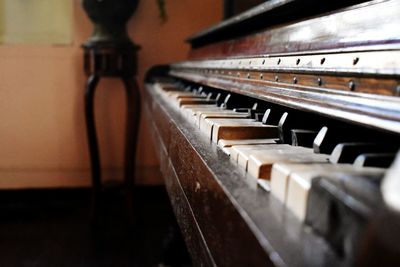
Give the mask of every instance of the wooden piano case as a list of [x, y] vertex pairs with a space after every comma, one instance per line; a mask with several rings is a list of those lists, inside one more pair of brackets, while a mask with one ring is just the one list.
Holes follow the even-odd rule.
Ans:
[[187, 61], [156, 67], [147, 74], [144, 109], [156, 146], [161, 169], [174, 211], [195, 266], [345, 266], [352, 264], [335, 252], [326, 241], [297, 219], [277, 200], [262, 189], [242, 170], [233, 165], [228, 156], [194, 127], [155, 90], [155, 86], [177, 80], [210, 87], [250, 97], [300, 112], [316, 114], [327, 118], [372, 129], [397, 139], [400, 132], [400, 39], [398, 30], [400, 25], [400, 1], [372, 1], [348, 7], [342, 6], [362, 1], [341, 2], [323, 5], [313, 1], [269, 1], [242, 15], [224, 22], [189, 39], [192, 49]]

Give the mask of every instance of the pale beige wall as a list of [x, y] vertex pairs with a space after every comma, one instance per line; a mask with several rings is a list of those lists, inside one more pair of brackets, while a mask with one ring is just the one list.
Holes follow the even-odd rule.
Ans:
[[[0, 45], [0, 188], [62, 187], [67, 186], [86, 186], [90, 184], [89, 159], [88, 155], [83, 114], [83, 85], [85, 81], [82, 71], [82, 53], [79, 45], [90, 35], [91, 26], [79, 5], [79, 0], [74, 0], [74, 37], [73, 44], [69, 46], [27, 45]], [[161, 24], [158, 18], [158, 11], [154, 0], [142, 0], [135, 15], [129, 23], [129, 31], [134, 40], [143, 47], [139, 55], [139, 71], [138, 78], [141, 84], [146, 71], [151, 65], [181, 60], [186, 57], [189, 47], [182, 42], [189, 35], [219, 21], [222, 13], [222, 1], [208, 0], [166, 0], [169, 19], [167, 23]], [[120, 82], [113, 80], [104, 80], [101, 84], [96, 99], [96, 112], [106, 178], [121, 175], [122, 149], [123, 149], [124, 95]], [[157, 164], [147, 128], [142, 122], [137, 165], [145, 174], [139, 182], [158, 183], [158, 179], [152, 179], [152, 172], [146, 171]]]

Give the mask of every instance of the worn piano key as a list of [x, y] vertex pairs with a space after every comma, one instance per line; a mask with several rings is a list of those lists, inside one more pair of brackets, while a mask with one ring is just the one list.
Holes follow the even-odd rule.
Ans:
[[[231, 151], [233, 146], [237, 147], [252, 145], [259, 145], [276, 144], [278, 140], [279, 139], [251, 139], [233, 140], [229, 140], [221, 139], [218, 141], [218, 145], [226, 154], [231, 155]], [[236, 157], [237, 159], [237, 154]]]
[[221, 109], [197, 109], [195, 115], [197, 120], [196, 124], [199, 126], [200, 125], [200, 121], [205, 119], [206, 118], [223, 118], [231, 116], [234, 118], [236, 116], [238, 117], [249, 118], [247, 114], [242, 113], [238, 113], [231, 110]]
[[277, 163], [273, 165], [271, 173], [271, 193], [280, 200], [285, 203], [287, 195], [287, 188], [290, 174], [295, 172], [314, 171], [324, 173], [336, 172], [345, 173], [353, 173], [355, 169], [360, 169], [350, 164], [332, 164], [328, 163], [320, 164], [304, 164], [282, 163]]
[[294, 150], [296, 150], [296, 153], [300, 152], [300, 151], [299, 147], [293, 147], [289, 145], [275, 144], [269, 145], [258, 145], [242, 147], [240, 146], [234, 146], [233, 149], [237, 158], [237, 164], [241, 167], [247, 170], [247, 166], [248, 162], [250, 156], [254, 154], [261, 153], [265, 154], [265, 153], [269, 154], [274, 153], [284, 153], [284, 151], [288, 153], [290, 153]]
[[178, 87], [179, 89], [179, 84], [177, 83], [171, 82], [173, 83], [156, 82], [153, 86], [154, 89], [160, 89], [164, 91], [176, 91]]
[[186, 110], [191, 111], [191, 115], [199, 110], [217, 110], [215, 111], [224, 110], [214, 104], [189, 104], [185, 105], [182, 105], [180, 108], [184, 113]]
[[395, 157], [395, 153], [365, 153], [367, 154], [362, 154], [358, 156], [355, 160], [353, 164], [356, 167], [377, 167], [386, 168], [390, 167], [390, 166], [393, 161]]
[[255, 155], [256, 158], [262, 157], [267, 154], [269, 155], [278, 154], [287, 154], [294, 153], [298, 154], [303, 153], [310, 153], [310, 150], [302, 147], [294, 147], [294, 146], [278, 144], [279, 145], [277, 145], [273, 147], [269, 146], [265, 148], [259, 148], [255, 147], [254, 149], [251, 149], [239, 152], [237, 161], [238, 165], [247, 170], [248, 161], [250, 157], [250, 156]]
[[182, 91], [167, 91], [166, 94], [169, 98], [173, 98], [176, 99], [180, 97], [181, 96], [193, 96], [193, 97], [197, 96], [196, 94], [192, 92]]
[[224, 109], [225, 110], [220, 110], [220, 112], [213, 110], [209, 110], [203, 109], [205, 110], [199, 110], [196, 115], [199, 117], [199, 124], [200, 126], [200, 121], [209, 118], [231, 118], [229, 117], [236, 118], [247, 118], [256, 121], [254, 118], [254, 113], [252, 113], [252, 109], [245, 108], [241, 108], [239, 109], [230, 110]]
[[[252, 119], [250, 119], [247, 113], [241, 113], [230, 111], [224, 112], [220, 112], [205, 111], [201, 112], [197, 112], [198, 122], [198, 127], [202, 130], [205, 126], [208, 130], [210, 122], [209, 120], [212, 119], [240, 119], [246, 119], [247, 121], [256, 122]], [[212, 123], [211, 128], [213, 125]], [[208, 120], [208, 121], [205, 120], [209, 119]]]
[[168, 83], [154, 83], [153, 88], [155, 90], [159, 93], [165, 94], [170, 91], [179, 91], [179, 85]]
[[[314, 179], [322, 175], [338, 175], [341, 173], [340, 169], [332, 172], [330, 168], [337, 168], [335, 167], [330, 167], [334, 165], [327, 165], [326, 169], [322, 168], [302, 171], [295, 171], [290, 174], [287, 192], [287, 199], [286, 203], [288, 208], [302, 221], [304, 221], [306, 217], [307, 211], [307, 206], [309, 198], [309, 193], [311, 188], [311, 184]], [[347, 175], [372, 175], [383, 174], [384, 170], [376, 168], [360, 168], [362, 169], [354, 168], [348, 170], [346, 166], [345, 173]]]
[[[251, 119], [243, 118], [239, 119], [225, 118], [210, 118], [208, 119], [200, 120], [199, 128], [202, 133], [206, 134], [212, 141], [213, 131], [213, 127], [216, 122], [226, 123], [236, 125], [250, 125], [255, 123], [255, 121]], [[237, 121], [241, 121], [240, 123]]]
[[185, 117], [189, 120], [191, 120], [197, 124], [196, 122], [197, 116], [197, 112], [200, 111], [215, 111], [217, 112], [222, 111], [224, 110], [214, 104], [207, 104], [205, 105], [184, 105], [180, 107], [181, 111]]
[[198, 94], [193, 93], [192, 95], [188, 94], [176, 94], [172, 97], [178, 100], [181, 99], [206, 99], [208, 98], [204, 95]]
[[254, 120], [246, 118], [234, 119], [236, 118], [207, 118], [203, 120], [202, 121], [200, 116], [200, 120], [199, 127], [200, 131], [207, 135], [211, 140], [212, 138], [213, 128], [214, 124], [219, 123], [224, 123], [232, 125], [251, 125], [256, 123]]
[[290, 145], [284, 144], [251, 144], [249, 145], [235, 145], [231, 147], [231, 155], [230, 160], [235, 163], [238, 163], [239, 154], [247, 154], [249, 150], [250, 151], [268, 149], [275, 149], [279, 148], [284, 149], [290, 149]]
[[338, 173], [324, 175], [313, 179], [311, 189], [309, 193], [306, 217], [306, 223], [310, 225], [314, 230], [326, 238], [326, 239], [338, 253], [338, 254], [352, 262], [355, 255], [358, 251], [360, 239], [365, 229], [367, 223], [376, 212], [381, 199], [379, 189], [379, 185], [384, 173], [384, 169], [369, 168], [366, 172], [366, 168], [359, 170], [361, 173], [352, 173], [348, 174]]
[[263, 138], [276, 138], [278, 135], [278, 130], [276, 126], [266, 125], [259, 122], [255, 122], [254, 120], [238, 119], [235, 120], [231, 119], [207, 119], [204, 121], [212, 125], [212, 141], [217, 143], [219, 139], [240, 139]]
[[262, 152], [252, 153], [249, 157], [247, 166], [247, 170], [249, 174], [256, 178], [265, 179], [270, 180], [272, 165], [275, 163], [281, 162], [294, 163], [324, 163], [328, 162], [328, 157], [323, 154], [314, 154], [311, 149], [300, 147], [293, 147], [292, 145], [292, 149], [284, 150], [279, 150], [275, 152], [261, 153]]
[[[310, 170], [314, 169], [318, 169], [322, 167], [328, 169], [330, 163], [315, 164], [283, 163], [275, 163], [272, 168], [270, 181], [271, 193], [277, 198], [284, 203], [286, 203], [287, 193], [287, 189], [288, 185], [289, 177], [292, 172]], [[344, 165], [340, 165], [342, 169]], [[347, 165], [345, 166], [351, 167], [351, 165]], [[339, 165], [330, 165], [333, 166], [339, 166]]]
[[201, 99], [195, 98], [182, 98], [178, 100], [178, 106], [181, 107], [182, 105], [199, 104], [199, 105], [204, 104], [216, 104], [216, 101], [212, 99], [210, 100], [209, 100], [205, 98]]
[[383, 145], [374, 144], [368, 143], [341, 143], [336, 146], [333, 151], [329, 159], [331, 163], [353, 163], [356, 158], [361, 154], [365, 153], [382, 152], [389, 152], [396, 148], [394, 147], [390, 148]]
[[248, 145], [246, 146], [252, 145], [256, 145], [273, 144], [277, 144], [278, 139], [249, 139], [231, 140], [221, 139], [218, 141], [218, 145], [220, 148], [229, 147], [241, 145]]

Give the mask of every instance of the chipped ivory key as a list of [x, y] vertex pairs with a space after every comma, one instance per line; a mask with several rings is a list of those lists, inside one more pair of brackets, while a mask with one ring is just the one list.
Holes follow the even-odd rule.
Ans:
[[[288, 189], [287, 190], [287, 200], [286, 204], [289, 209], [302, 221], [304, 221], [306, 216], [309, 191], [311, 188], [311, 184], [313, 179], [322, 175], [326, 176], [333, 175], [345, 174], [358, 175], [364, 175], [381, 174], [386, 170], [379, 168], [353, 168], [341, 170], [335, 170], [335, 167], [331, 167], [325, 168], [323, 167], [316, 170], [309, 170], [293, 172], [289, 177]], [[334, 165], [328, 165], [331, 166], [336, 166]]]
[[266, 125], [249, 119], [207, 119], [204, 121], [211, 125], [212, 141], [217, 143], [219, 139], [240, 139], [263, 138], [277, 138], [278, 134], [278, 129], [276, 126]]
[[302, 151], [290, 150], [284, 151], [286, 150], [275, 151], [277, 152], [272, 151], [267, 153], [254, 153], [249, 157], [247, 169], [250, 174], [256, 178], [266, 179], [269, 180], [270, 178], [272, 165], [279, 162], [296, 163], [324, 163], [328, 162], [328, 155], [320, 154], [314, 154], [311, 149], [303, 148]]

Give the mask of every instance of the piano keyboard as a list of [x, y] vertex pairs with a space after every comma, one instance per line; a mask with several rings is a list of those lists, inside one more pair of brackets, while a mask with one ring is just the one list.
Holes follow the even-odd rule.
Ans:
[[268, 1], [255, 8], [195, 35], [188, 39], [191, 49], [187, 60], [152, 68], [146, 76], [145, 109], [160, 161], [160, 167], [177, 219], [195, 266], [400, 266], [400, 191], [398, 173], [400, 169], [400, 78], [400, 42], [398, 30], [400, 23], [400, 2], [396, 0], [357, 1]]
[[[281, 202], [300, 221], [306, 223], [323, 236], [341, 236], [342, 242], [330, 242], [334, 249], [351, 257], [354, 253], [358, 235], [342, 234], [342, 228], [333, 229], [330, 222], [336, 214], [329, 213], [331, 207], [351, 205], [342, 198], [327, 197], [326, 194], [333, 194], [339, 192], [346, 192], [350, 198], [358, 199], [358, 194], [352, 195], [346, 179], [355, 178], [361, 186], [371, 186], [371, 180], [375, 181], [376, 192], [379, 182], [387, 170], [381, 166], [389, 166], [393, 160], [397, 145], [388, 146], [371, 142], [346, 142], [353, 139], [341, 135], [333, 137], [328, 134], [329, 127], [323, 126], [316, 120], [316, 126], [304, 125], [304, 129], [291, 128], [300, 124], [289, 119], [291, 114], [280, 111], [275, 113], [281, 116], [275, 125], [269, 124], [268, 116], [275, 110], [269, 109], [259, 110], [246, 107], [233, 107], [229, 103], [230, 95], [225, 96], [224, 104], [218, 104], [217, 100], [210, 97], [211, 93], [198, 94], [197, 90], [183, 91], [177, 85], [174, 91], [171, 84], [167, 86], [168, 90], [164, 90], [165, 85], [157, 83], [154, 87], [161, 96], [204, 136], [219, 147], [230, 159], [233, 164], [247, 173], [246, 178], [256, 180], [260, 188], [268, 192]], [[360, 216], [367, 220], [368, 218], [359, 207], [350, 207], [352, 216]], [[321, 181], [330, 185], [328, 189], [321, 185]], [[361, 226], [355, 222], [357, 232]], [[351, 217], [344, 213], [339, 215]], [[334, 193], [327, 191], [334, 190]]]

